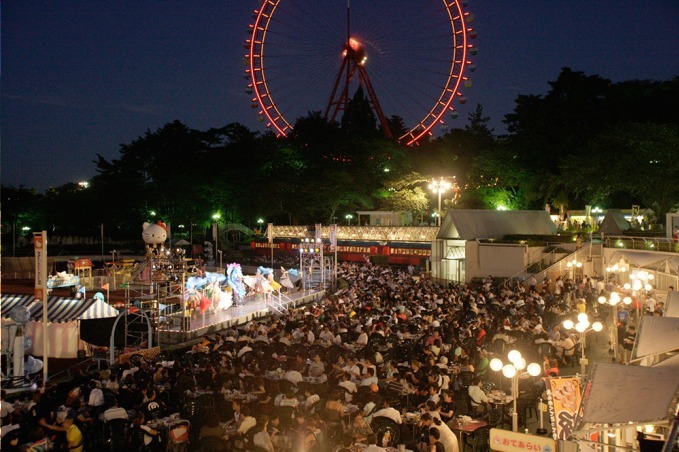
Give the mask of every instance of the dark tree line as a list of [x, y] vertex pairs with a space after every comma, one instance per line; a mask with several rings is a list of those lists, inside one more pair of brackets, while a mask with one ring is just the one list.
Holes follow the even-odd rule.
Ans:
[[[205, 228], [219, 212], [222, 222], [240, 222], [253, 226], [258, 218], [278, 224], [295, 224], [343, 222], [345, 214], [361, 210], [409, 210], [422, 220], [436, 207], [436, 196], [426, 188], [430, 178], [455, 176], [460, 191], [444, 195], [444, 207], [494, 209], [500, 205], [514, 209], [542, 209], [545, 204], [579, 210], [587, 204], [624, 208], [636, 203], [654, 210], [660, 220], [679, 203], [679, 77], [668, 81], [630, 81], [615, 83], [600, 77], [564, 68], [544, 95], [519, 95], [514, 110], [503, 118], [508, 134], [497, 137], [480, 105], [468, 117], [467, 124], [411, 149], [384, 138], [362, 90], [357, 92], [340, 123], [327, 123], [318, 111], [297, 119], [293, 133], [285, 139], [252, 131], [237, 122], [200, 132], [176, 120], [121, 146], [118, 157], [110, 160], [98, 155], [94, 162], [97, 172], [86, 189], [72, 183], [47, 190], [43, 195], [25, 187], [2, 187], [3, 232], [24, 225], [58, 234], [93, 234], [103, 222], [112, 237], [137, 237], [143, 221], [159, 219], [187, 227]], [[393, 128], [404, 129], [403, 119], [393, 115], [389, 122]]]

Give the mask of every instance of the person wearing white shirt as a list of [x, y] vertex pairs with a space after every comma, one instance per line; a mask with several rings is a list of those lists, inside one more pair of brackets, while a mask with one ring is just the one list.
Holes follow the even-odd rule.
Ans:
[[375, 369], [371, 367], [369, 367], [366, 369], [368, 373], [365, 376], [360, 382], [360, 386], [366, 386], [377, 385], [378, 383], [378, 379], [375, 375]]
[[443, 422], [438, 418], [431, 417], [431, 413], [424, 413], [421, 418], [420, 425], [428, 428], [433, 427], [437, 428], [440, 433], [440, 441], [444, 447], [444, 451], [458, 452], [459, 450], [458, 439], [454, 432]]
[[303, 381], [303, 377], [301, 373], [298, 371], [292, 369], [288, 369], [285, 373], [283, 377], [285, 380], [289, 381], [295, 385], [295, 386], [299, 383]]
[[127, 376], [130, 375], [135, 375], [133, 374], [139, 370], [138, 366], [132, 367], [130, 363], [128, 362], [129, 363], [125, 363], [125, 369], [122, 374], [121, 381], [125, 381]]
[[102, 416], [105, 423], [116, 419], [121, 419], [126, 420], [128, 419], [128, 415], [125, 409], [121, 407], [119, 407], [117, 401], [113, 401], [113, 406], [105, 411]]
[[350, 358], [347, 359], [347, 364], [343, 369], [345, 373], [349, 374], [352, 380], [358, 380], [360, 377], [361, 372], [360, 368], [356, 364], [354, 359], [350, 357]]
[[332, 341], [334, 337], [328, 326], [326, 326], [323, 331], [319, 334], [319, 338], [323, 341], [326, 342], [330, 342]]
[[256, 418], [250, 416], [250, 412], [248, 407], [242, 407], [241, 409], [242, 419], [238, 427], [237, 432], [242, 435], [245, 435], [250, 429], [256, 425]]
[[88, 405], [91, 407], [100, 407], [105, 403], [103, 393], [101, 389], [97, 387], [96, 383], [93, 379], [90, 383], [90, 387], [91, 389], [88, 401]]
[[383, 406], [380, 410], [376, 411], [373, 415], [373, 420], [376, 418], [383, 417], [388, 418], [392, 420], [398, 424], [402, 424], [402, 418], [400, 412], [394, 408], [390, 406], [386, 398], [383, 402]]
[[345, 373], [343, 376], [343, 380], [337, 385], [346, 389], [345, 394], [345, 401], [348, 403], [353, 400], [353, 394], [357, 393], [357, 385], [350, 379], [349, 375]]
[[358, 345], [362, 345], [364, 346], [368, 344], [368, 336], [366, 332], [365, 331], [361, 331], [357, 339], [356, 340], [356, 344]]
[[282, 399], [279, 404], [279, 406], [284, 407], [294, 407], [296, 408], [299, 404], [299, 402], [295, 396], [294, 393], [290, 392], [285, 394], [285, 395]]
[[377, 445], [377, 436], [373, 433], [369, 435], [367, 440], [369, 444], [367, 447], [363, 448], [361, 452], [386, 452], [386, 449]]
[[312, 405], [320, 400], [320, 396], [317, 394], [312, 394], [309, 389], [305, 389], [305, 395], [306, 399], [305, 400], [302, 404], [304, 408], [305, 409], [309, 409]]
[[486, 406], [486, 409], [489, 403], [489, 399], [485, 393], [480, 386], [480, 379], [477, 377], [475, 377], [472, 384], [468, 388], [468, 393], [471, 399], [471, 403], [472, 407]]
[[325, 366], [321, 359], [320, 355], [315, 354], [313, 362], [309, 365], [308, 370], [308, 375], [314, 377], [319, 377], [325, 373]]

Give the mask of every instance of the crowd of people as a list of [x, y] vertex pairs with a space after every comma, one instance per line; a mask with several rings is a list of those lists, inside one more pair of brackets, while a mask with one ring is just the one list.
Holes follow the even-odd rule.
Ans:
[[[576, 297], [567, 300], [546, 284], [498, 284], [489, 276], [482, 285], [442, 284], [404, 270], [346, 262], [338, 268], [338, 277], [346, 282], [346, 288], [326, 295], [322, 302], [228, 329], [204, 338], [185, 353], [161, 354], [150, 361], [140, 356], [106, 369], [95, 369], [70, 381], [35, 392], [31, 401], [11, 405], [2, 399], [3, 450], [38, 451], [48, 447], [78, 452], [96, 450], [175, 450], [340, 451], [376, 451], [406, 443], [409, 449], [458, 452], [458, 438], [453, 431], [460, 415], [490, 418], [497, 410], [489, 393], [502, 388], [488, 367], [490, 358], [517, 347], [526, 357], [543, 363], [544, 376], [559, 375], [559, 367], [573, 366], [577, 337], [558, 327], [564, 315], [577, 314]], [[543, 389], [540, 377], [522, 382], [522, 397], [535, 402]], [[506, 412], [501, 411], [492, 424], [502, 427]], [[176, 425], [184, 426], [179, 435], [173, 431]]]

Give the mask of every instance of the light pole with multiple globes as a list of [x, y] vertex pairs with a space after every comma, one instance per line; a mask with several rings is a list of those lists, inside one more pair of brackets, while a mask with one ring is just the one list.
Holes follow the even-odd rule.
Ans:
[[[518, 350], [511, 350], [508, 354], [509, 364], [504, 364], [499, 358], [495, 358], [490, 361], [489, 366], [493, 371], [501, 371], [504, 376], [511, 380], [511, 393], [513, 400], [513, 411], [511, 415], [512, 421], [512, 431], [518, 432], [518, 423], [517, 400], [519, 393], [519, 377], [527, 372], [531, 376], [536, 377], [542, 372], [541, 366], [537, 363], [533, 363], [527, 364], [526, 361]], [[526, 368], [526, 372], [520, 372], [524, 370]]]
[[600, 332], [603, 328], [603, 324], [598, 321], [590, 323], [587, 313], [579, 313], [577, 317], [579, 323], [575, 324], [572, 320], [565, 320], [563, 323], [564, 328], [568, 330], [574, 329], [580, 334], [581, 356], [580, 360], [581, 368], [581, 384], [585, 381], [587, 360], [585, 356], [586, 342], [586, 334], [590, 331]]
[[[611, 309], [611, 321], [609, 331], [609, 339], [611, 346], [609, 352], [614, 354], [614, 361], [618, 359], [617, 334], [617, 330], [615, 327], [617, 323], [616, 314], [616, 306], [621, 302], [629, 306], [632, 302], [631, 297], [627, 296], [621, 298], [619, 292], [614, 291], [609, 294], [608, 299], [606, 296], [602, 295], [598, 297], [598, 302], [604, 306], [608, 305]], [[617, 344], [614, 348], [613, 344]]]
[[434, 192], [438, 193], [438, 207], [437, 226], [441, 226], [441, 199], [442, 193], [446, 191], [452, 187], [452, 184], [442, 177], [437, 180], [433, 180], [429, 185], [430, 190]]
[[574, 282], [576, 278], [576, 270], [582, 268], [583, 264], [581, 261], [579, 261], [575, 258], [566, 263], [567, 268], [572, 271], [571, 278]]

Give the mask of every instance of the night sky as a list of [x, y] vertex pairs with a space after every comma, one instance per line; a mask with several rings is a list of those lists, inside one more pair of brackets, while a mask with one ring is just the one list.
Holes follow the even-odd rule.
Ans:
[[[4, 0], [1, 5], [1, 146], [1, 184], [40, 189], [85, 180], [95, 175], [95, 154], [116, 159], [121, 145], [176, 119], [200, 131], [238, 121], [257, 131], [265, 131], [245, 91], [247, 82], [243, 77], [246, 30], [259, 3], [255, 0], [188, 1]], [[479, 102], [498, 133], [503, 132], [502, 117], [512, 111], [518, 94], [544, 94], [563, 66], [617, 81], [636, 79], [667, 80], [679, 75], [679, 2], [675, 0], [630, 1], [540, 0], [471, 0], [467, 9], [474, 14], [478, 55], [470, 57], [478, 69], [469, 75], [474, 87], [463, 91], [468, 100], [457, 120], [448, 121], [448, 127], [464, 127], [467, 113]], [[395, 113], [411, 121], [428, 102], [427, 90], [439, 83], [440, 20], [440, 0], [352, 0], [352, 16], [356, 33], [362, 33], [369, 45], [367, 69], [388, 116]], [[325, 108], [341, 46], [327, 50], [335, 34], [343, 31], [345, 0], [282, 0], [280, 18], [271, 36], [279, 35], [279, 57], [290, 56], [284, 63], [271, 64], [272, 85], [293, 122], [296, 116]], [[321, 60], [316, 48], [324, 45], [332, 61]], [[408, 87], [408, 80], [419, 83], [415, 89]]]

